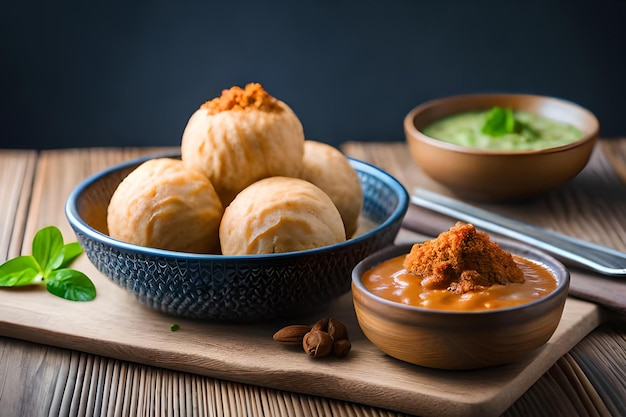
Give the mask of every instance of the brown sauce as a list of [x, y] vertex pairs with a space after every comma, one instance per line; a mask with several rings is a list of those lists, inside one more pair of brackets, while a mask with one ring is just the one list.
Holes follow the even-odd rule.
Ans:
[[512, 255], [514, 260], [524, 273], [525, 281], [521, 283], [498, 284], [482, 289], [459, 294], [445, 289], [425, 289], [421, 284], [421, 278], [408, 272], [403, 266], [405, 254], [386, 261], [365, 272], [362, 278], [363, 284], [368, 291], [380, 297], [396, 302], [414, 306], [439, 310], [462, 311], [479, 311], [492, 310], [511, 307], [540, 299], [555, 291], [557, 284], [555, 275], [542, 265], [522, 257]]

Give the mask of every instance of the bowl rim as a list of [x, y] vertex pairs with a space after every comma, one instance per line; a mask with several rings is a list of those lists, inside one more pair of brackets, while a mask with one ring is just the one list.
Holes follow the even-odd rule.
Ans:
[[[514, 240], [498, 238], [491, 239], [508, 251], [519, 256], [517, 252], [526, 252], [541, 260], [543, 264], [548, 266], [557, 278], [557, 286], [554, 291], [543, 297], [530, 302], [508, 307], [489, 310], [475, 311], [465, 311], [430, 309], [428, 308], [405, 304], [390, 300], [375, 294], [366, 289], [361, 279], [363, 272], [370, 269], [379, 264], [394, 257], [407, 254], [415, 243], [404, 243], [397, 245], [391, 245], [376, 252], [360, 261], [352, 270], [352, 285], [365, 297], [385, 306], [423, 315], [430, 315], [460, 317], [475, 317], [497, 315], [509, 313], [527, 309], [537, 305], [546, 303], [568, 291], [571, 277], [568, 269], [558, 260], [552, 256], [536, 248]], [[353, 290], [353, 298], [355, 297]]]
[[78, 199], [85, 190], [102, 178], [113, 173], [142, 163], [151, 159], [167, 157], [173, 158], [180, 157], [180, 152], [162, 152], [138, 157], [112, 166], [91, 175], [80, 182], [69, 194], [65, 206], [66, 216], [71, 226], [87, 236], [108, 246], [115, 247], [126, 252], [152, 257], [173, 258], [181, 260], [212, 261], [218, 261], [222, 262], [247, 260], [252, 261], [283, 260], [308, 255], [322, 254], [342, 249], [366, 240], [380, 231], [401, 220], [407, 212], [409, 204], [409, 195], [406, 189], [400, 181], [384, 170], [369, 163], [350, 157], [346, 157], [354, 169], [376, 177], [393, 189], [398, 197], [398, 204], [387, 219], [375, 227], [360, 235], [336, 244], [305, 250], [270, 254], [248, 255], [228, 255], [191, 253], [146, 247], [133, 244], [112, 238], [88, 225], [81, 217], [78, 210]]
[[[598, 119], [591, 111], [572, 101], [548, 95], [517, 93], [470, 93], [450, 95], [426, 101], [411, 109], [405, 116], [403, 123], [407, 139], [421, 141], [435, 147], [461, 153], [479, 155], [496, 155], [503, 156], [549, 154], [566, 151], [589, 142], [594, 142], [598, 138], [600, 128]], [[592, 123], [592, 129], [580, 139], [571, 143], [547, 148], [524, 150], [506, 150], [488, 149], [459, 145], [427, 136], [415, 126], [414, 120], [417, 115], [427, 109], [456, 100], [469, 100], [475, 98], [496, 99], [509, 98], [526, 98], [536, 100], [546, 100], [574, 108], [586, 115]]]

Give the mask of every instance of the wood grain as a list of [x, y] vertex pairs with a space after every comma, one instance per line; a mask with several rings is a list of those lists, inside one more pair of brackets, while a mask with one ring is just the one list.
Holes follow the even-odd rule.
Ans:
[[[5, 417], [22, 416], [178, 416], [201, 417], [235, 415], [260, 416], [273, 416], [402, 417], [406, 414], [344, 401], [230, 382], [209, 377], [180, 372], [7, 338], [0, 338], [0, 409]], [[560, 359], [526, 392], [501, 417], [552, 416], [613, 416], [624, 415], [624, 367], [616, 367], [615, 362], [626, 350], [623, 344], [625, 331], [623, 324], [609, 323], [593, 333]]]
[[[399, 416], [400, 414], [383, 410], [373, 409], [367, 406], [321, 397], [302, 395], [159, 368], [46, 346], [29, 343], [13, 339], [4, 339], [4, 343], [0, 344], [0, 359], [29, 366], [7, 368], [10, 372], [0, 374], [0, 408], [3, 416], [166, 416], [205, 417], [221, 415], [280, 416]], [[21, 384], [10, 383], [19, 380]]]
[[125, 148], [121, 149], [109, 148], [89, 148], [84, 149], [52, 150], [42, 151], [37, 161], [37, 168], [32, 191], [30, 208], [25, 231], [25, 241], [22, 249], [23, 253], [30, 253], [30, 243], [37, 230], [48, 225], [58, 226], [66, 240], [76, 240], [64, 213], [65, 203], [70, 193], [78, 183], [89, 176], [119, 163], [145, 155], [158, 154], [172, 150], [172, 148]]
[[624, 146], [624, 139], [620, 140], [600, 141], [600, 147], [608, 162], [624, 184], [626, 184], [626, 146]]
[[29, 201], [37, 156], [37, 151], [19, 150], [0, 151], [0, 190], [2, 190], [2, 202], [0, 206], [0, 261], [17, 256], [21, 253], [21, 248]]
[[[354, 403], [322, 396], [284, 391], [268, 387], [226, 381], [232, 379], [228, 373], [221, 375], [222, 379], [197, 374], [197, 366], [207, 366], [207, 362], [188, 360], [188, 372], [164, 369], [168, 356], [159, 356], [150, 350], [146, 352], [130, 349], [131, 361], [114, 359], [121, 352], [110, 343], [104, 343], [105, 356], [80, 353], [90, 343], [88, 338], [80, 338], [67, 344], [76, 351], [46, 346], [5, 337], [0, 339], [0, 409], [12, 415], [228, 415], [237, 413], [251, 415], [322, 415], [355, 416], [403, 415], [387, 410]], [[615, 369], [614, 362], [625, 350], [623, 344], [624, 326], [620, 323], [606, 325], [586, 338], [558, 361], [506, 412], [505, 416], [538, 415], [604, 415], [603, 410], [611, 410], [615, 416], [623, 410], [603, 388], [603, 383], [621, 384], [617, 399], [623, 393], [624, 379]], [[108, 157], [99, 156], [99, 151], [75, 150], [80, 154], [86, 153], [91, 166], [71, 168], [90, 174], [111, 165], [153, 151], [142, 149], [128, 152], [116, 150]], [[59, 317], [67, 318], [56, 330], [65, 338], [71, 331], [70, 326], [81, 320], [80, 312], [62, 305], [63, 315], [43, 318], [52, 321]], [[228, 331], [218, 326], [209, 333], [203, 324], [204, 334], [198, 334], [196, 342], [202, 341], [204, 349], [214, 349], [213, 336], [228, 335]], [[26, 236], [55, 218], [52, 214], [36, 208]], [[170, 318], [160, 317], [141, 325], [159, 333], [161, 337], [184, 334], [163, 332], [162, 326], [169, 330]], [[45, 344], [63, 346], [56, 333], [44, 333]], [[39, 189], [38, 204], [57, 204], [55, 199]], [[51, 169], [58, 174], [67, 172], [65, 168], [56, 164], [53, 158], [45, 163], [54, 165]], [[388, 155], [392, 161], [404, 159], [396, 151]], [[253, 338], [264, 335], [264, 331], [249, 329]], [[111, 290], [111, 299], [118, 296], [127, 301], [126, 295]], [[118, 329], [117, 336], [125, 340], [130, 335]], [[362, 394], [380, 398], [381, 393], [366, 391]], [[235, 344], [231, 353], [235, 356], [243, 349]], [[6, 323], [0, 322], [0, 333], [5, 335]], [[44, 297], [46, 293], [34, 292], [35, 297]], [[604, 373], [616, 376], [605, 381]], [[26, 339], [25, 335], [16, 331], [16, 337]], [[65, 228], [68, 238], [72, 238], [70, 228]], [[141, 364], [146, 360], [157, 367]], [[38, 312], [25, 310], [25, 316]], [[23, 384], [11, 383], [17, 377]], [[40, 321], [35, 326], [49, 325]], [[584, 343], [598, 341], [598, 345]], [[420, 398], [407, 398], [414, 402]], [[394, 397], [387, 401], [400, 400]]]

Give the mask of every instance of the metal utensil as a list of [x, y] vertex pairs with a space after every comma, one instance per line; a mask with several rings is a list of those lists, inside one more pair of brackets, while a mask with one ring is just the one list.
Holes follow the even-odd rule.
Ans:
[[620, 277], [626, 277], [626, 253], [604, 246], [568, 236], [557, 232], [500, 215], [421, 188], [416, 188], [411, 197], [411, 202], [416, 205], [472, 224], [477, 227], [510, 238], [529, 244], [547, 252], [569, 265], [579, 267], [609, 276]]

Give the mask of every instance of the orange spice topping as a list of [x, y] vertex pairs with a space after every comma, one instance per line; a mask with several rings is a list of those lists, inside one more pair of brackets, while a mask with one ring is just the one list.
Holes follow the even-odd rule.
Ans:
[[435, 239], [414, 245], [404, 261], [404, 266], [409, 272], [422, 278], [421, 285], [428, 289], [447, 289], [452, 292], [459, 294], [474, 290], [480, 290], [496, 284], [504, 285], [512, 283], [521, 283], [525, 281], [524, 274], [515, 262], [511, 254], [492, 241], [486, 233], [477, 231], [473, 225], [457, 222], [450, 230], [442, 233]]
[[272, 112], [279, 112], [283, 110], [278, 100], [265, 91], [261, 84], [255, 83], [248, 83], [243, 90], [240, 86], [234, 86], [229, 89], [223, 90], [221, 96], [208, 101], [203, 104], [201, 108], [206, 109], [210, 115], [224, 111], [235, 110], [256, 109], [261, 111]]

